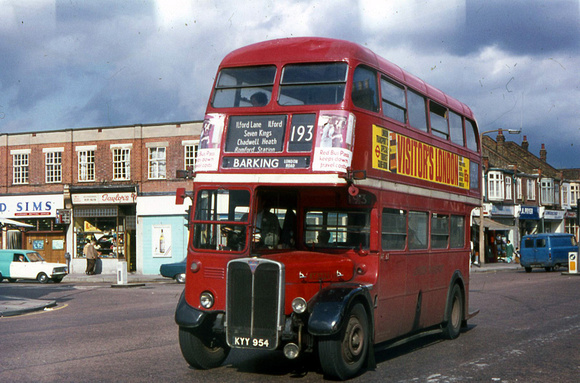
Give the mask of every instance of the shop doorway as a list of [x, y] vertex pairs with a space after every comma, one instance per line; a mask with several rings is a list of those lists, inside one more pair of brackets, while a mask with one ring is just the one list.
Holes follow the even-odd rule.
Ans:
[[87, 241], [94, 239], [97, 242], [95, 247], [99, 255], [99, 258], [106, 259], [126, 259], [128, 271], [136, 271], [136, 260], [134, 244], [135, 240], [135, 205], [121, 205], [119, 206], [83, 206], [75, 207], [74, 212], [74, 228], [76, 236], [76, 258], [83, 258], [83, 248]]

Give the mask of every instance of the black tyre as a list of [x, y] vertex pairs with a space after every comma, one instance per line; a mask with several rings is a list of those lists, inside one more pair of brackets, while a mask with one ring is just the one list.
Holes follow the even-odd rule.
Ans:
[[188, 329], [179, 327], [179, 342], [182, 354], [185, 360], [193, 367], [199, 369], [210, 369], [218, 367], [223, 363], [229, 354], [231, 348], [225, 343], [225, 339], [216, 337], [211, 331], [203, 331], [203, 329]]
[[53, 278], [54, 283], [59, 283], [61, 282], [63, 278]]
[[43, 284], [44, 284], [48, 283], [49, 279], [47, 275], [44, 273], [39, 273], [37, 277], [37, 281]]
[[17, 279], [13, 278], [7, 278], [10, 283], [13, 283], [17, 281]]
[[342, 380], [346, 380], [356, 375], [361, 369], [366, 361], [368, 356], [370, 339], [369, 334], [368, 316], [365, 309], [362, 304], [357, 303], [351, 309], [341, 330], [333, 336], [321, 338], [319, 342], [319, 357], [322, 369], [326, 375]]
[[443, 329], [443, 335], [448, 339], [454, 339], [459, 336], [464, 316], [464, 304], [463, 295], [459, 285], [455, 284], [452, 289], [450, 297], [450, 301], [447, 307], [446, 317], [448, 320]]
[[177, 283], [181, 283], [179, 284], [185, 283], [185, 273], [179, 273], [181, 274], [177, 274], [174, 278]]
[[525, 271], [528, 273], [532, 272], [532, 268], [530, 267], [525, 267]]

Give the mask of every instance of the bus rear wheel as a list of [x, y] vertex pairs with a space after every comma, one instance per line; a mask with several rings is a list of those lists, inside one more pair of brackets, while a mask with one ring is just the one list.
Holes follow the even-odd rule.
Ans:
[[319, 357], [322, 369], [326, 375], [342, 380], [348, 379], [354, 376], [360, 371], [366, 360], [369, 349], [369, 329], [367, 313], [362, 304], [356, 303], [347, 316], [347, 320], [342, 329], [336, 335], [319, 339]]
[[203, 329], [190, 329], [179, 327], [179, 342], [182, 354], [184, 358], [192, 367], [205, 370], [219, 367], [225, 360], [229, 354], [231, 348], [226, 344], [224, 339], [220, 339], [214, 336], [211, 332], [204, 334]]
[[462, 292], [459, 285], [455, 284], [451, 292], [450, 299], [446, 315], [447, 319], [448, 319], [446, 324], [443, 329], [443, 335], [448, 339], [454, 339], [459, 336], [464, 316], [464, 304]]

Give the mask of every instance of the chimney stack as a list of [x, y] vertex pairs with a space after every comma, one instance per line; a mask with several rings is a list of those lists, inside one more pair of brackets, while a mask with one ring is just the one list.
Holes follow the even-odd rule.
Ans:
[[527, 140], [527, 136], [525, 134], [523, 137], [523, 141], [521, 145], [522, 149], [523, 149], [527, 151], [529, 150], [528, 147], [529, 149], [529, 144]]
[[499, 144], [503, 144], [505, 141], [505, 136], [503, 134], [502, 129], [498, 129], [498, 134], [496, 138], [497, 143]]
[[547, 156], [547, 151], [546, 151], [544, 143], [541, 144], [540, 155], [540, 159], [544, 162], [546, 162]]

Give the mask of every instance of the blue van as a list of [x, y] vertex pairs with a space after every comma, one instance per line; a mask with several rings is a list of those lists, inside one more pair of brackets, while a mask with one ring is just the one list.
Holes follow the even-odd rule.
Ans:
[[531, 272], [533, 267], [543, 267], [547, 272], [560, 267], [568, 267], [568, 252], [579, 252], [578, 244], [575, 238], [572, 234], [556, 233], [544, 233], [542, 234], [526, 235], [522, 237], [520, 251], [520, 265], [524, 267], [526, 272]]

